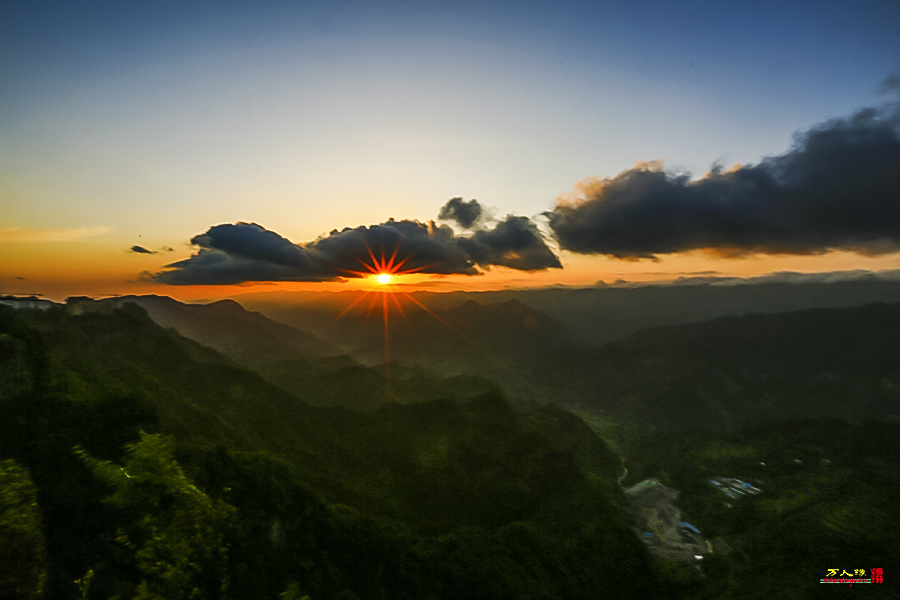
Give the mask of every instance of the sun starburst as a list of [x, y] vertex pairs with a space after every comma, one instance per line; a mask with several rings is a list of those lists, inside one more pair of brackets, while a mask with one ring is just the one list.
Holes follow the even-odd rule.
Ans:
[[371, 298], [365, 313], [365, 320], [369, 319], [373, 313], [381, 312], [383, 322], [386, 398], [391, 400], [390, 365], [391, 359], [390, 336], [390, 314], [393, 310], [409, 322], [404, 305], [415, 305], [438, 321], [448, 329], [480, 351], [490, 355], [465, 335], [409, 293], [396, 289], [399, 277], [410, 274], [420, 273], [438, 265], [437, 263], [408, 268], [404, 267], [415, 254], [415, 251], [405, 255], [401, 255], [402, 236], [397, 242], [389, 256], [385, 251], [383, 241], [378, 255], [374, 252], [366, 239], [362, 240], [368, 256], [363, 258], [354, 257], [366, 270], [361, 271], [346, 270], [347, 275], [357, 278], [365, 278], [376, 284], [375, 288], [361, 293], [354, 301], [335, 317], [335, 321], [339, 320], [368, 298]]

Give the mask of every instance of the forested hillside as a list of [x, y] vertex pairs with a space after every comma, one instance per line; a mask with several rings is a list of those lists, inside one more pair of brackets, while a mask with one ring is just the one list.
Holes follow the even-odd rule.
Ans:
[[39, 598], [408, 598], [647, 598], [665, 593], [645, 549], [636, 538], [616, 478], [622, 469], [619, 460], [581, 420], [554, 407], [512, 404], [495, 391], [461, 402], [441, 400], [413, 405], [386, 404], [372, 414], [310, 405], [209, 349], [154, 324], [138, 306], [126, 304], [120, 309], [84, 303], [42, 312], [0, 308], [0, 466], [4, 483], [0, 527], [4, 548], [16, 547], [15, 560], [2, 562], [0, 595]]
[[[234, 301], [221, 301], [208, 304], [186, 304], [163, 296], [129, 296], [103, 300], [104, 304], [119, 306], [131, 302], [140, 305], [159, 326], [174, 329], [183, 336], [216, 350], [232, 360], [237, 365], [251, 370], [310, 404], [343, 407], [370, 412], [387, 402], [415, 403], [441, 399], [465, 399], [500, 387], [495, 382], [472, 375], [460, 375], [444, 378], [422, 367], [392, 362], [389, 382], [384, 367], [369, 367], [352, 358], [335, 346], [299, 329], [273, 321], [260, 314], [247, 311]], [[374, 335], [369, 332], [369, 347], [377, 346], [368, 356], [375, 355], [375, 362], [383, 361], [382, 327], [376, 323]]]
[[[709, 541], [713, 552], [702, 560], [705, 577], [684, 581], [685, 595], [702, 599], [805, 598], [830, 597], [836, 593], [818, 582], [834, 567], [851, 573], [861, 568], [868, 578], [873, 568], [893, 564], [900, 552], [900, 424], [871, 421], [854, 424], [831, 419], [772, 421], [732, 433], [700, 429], [655, 434], [629, 450], [629, 484], [651, 476], [679, 491], [678, 504], [685, 516]], [[854, 586], [851, 591], [867, 598], [896, 598], [892, 589], [878, 584]]]
[[702, 323], [644, 330], [626, 339], [595, 349], [552, 353], [530, 370], [530, 377], [559, 398], [627, 426], [642, 428], [631, 436], [659, 429], [681, 429], [690, 427], [731, 428], [789, 418], [831, 418], [851, 421], [899, 419], [900, 411], [900, 304], [875, 304], [847, 309], [818, 309], [777, 314], [719, 318]]

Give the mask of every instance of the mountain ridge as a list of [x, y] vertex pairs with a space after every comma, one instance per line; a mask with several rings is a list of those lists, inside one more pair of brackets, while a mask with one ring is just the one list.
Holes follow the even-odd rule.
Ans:
[[122, 296], [101, 301], [118, 307], [130, 301], [142, 306], [160, 326], [173, 328], [183, 335], [235, 358], [243, 364], [255, 365], [277, 358], [339, 355], [342, 351], [312, 334], [295, 327], [274, 321], [258, 312], [248, 311], [236, 301], [228, 299], [205, 304], [186, 304], [166, 296], [149, 295], [145, 296]]
[[0, 341], [19, 358], [9, 363], [27, 371], [25, 378], [3, 369], [17, 383], [0, 404], [0, 465], [24, 481], [16, 465], [23, 465], [33, 481], [45, 530], [34, 542], [46, 548], [49, 595], [62, 598], [132, 596], [152, 588], [161, 597], [177, 597], [187, 582], [197, 581], [194, 593], [206, 597], [281, 598], [291, 590], [319, 598], [388, 597], [412, 600], [422, 598], [594, 598], [599, 593], [642, 599], [660, 588], [648, 556], [631, 531], [622, 493], [615, 481], [620, 461], [581, 419], [552, 406], [513, 405], [494, 391], [460, 402], [441, 400], [411, 405], [386, 404], [372, 414], [309, 405], [215, 352], [154, 323], [134, 302], [93, 311], [82, 302], [41, 312], [0, 307]]

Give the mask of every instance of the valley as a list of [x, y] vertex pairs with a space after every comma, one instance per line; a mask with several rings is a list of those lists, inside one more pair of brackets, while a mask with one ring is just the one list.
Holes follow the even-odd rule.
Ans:
[[[483, 305], [472, 300], [393, 318], [391, 364], [384, 364], [383, 323], [366, 320], [365, 307], [314, 335], [229, 302], [190, 306], [158, 295], [96, 301], [82, 297], [43, 311], [0, 307], [2, 449], [6, 473], [23, 489], [6, 502], [19, 507], [36, 493], [39, 524], [26, 526], [32, 576], [4, 575], [7, 586], [46, 577], [46, 591], [56, 597], [109, 597], [145, 588], [166, 597], [182, 584], [155, 579], [159, 568], [179, 577], [214, 577], [205, 581], [229, 597], [367, 598], [374, 588], [393, 597], [592, 598], [600, 588], [617, 597], [740, 598], [762, 586], [769, 598], [790, 597], [759, 578], [762, 570], [813, 594], [821, 563], [886, 563], [896, 551], [900, 420], [900, 303], [736, 316], [649, 329], [595, 348], [586, 345], [557, 321], [514, 299]], [[150, 522], [172, 545], [205, 539], [176, 562], [141, 563], [142, 552], [167, 553], [146, 528]], [[139, 503], [153, 489], [175, 502], [164, 516]], [[181, 519], [202, 514], [203, 529], [184, 529]], [[118, 471], [157, 487], [115, 478]]]

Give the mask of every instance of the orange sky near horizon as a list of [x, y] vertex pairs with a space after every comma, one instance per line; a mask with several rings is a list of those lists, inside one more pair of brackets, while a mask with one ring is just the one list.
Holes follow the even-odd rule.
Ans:
[[[222, 299], [259, 291], [338, 291], [383, 289], [371, 278], [319, 283], [297, 282], [271, 282], [236, 285], [202, 285], [182, 286], [161, 284], [146, 277], [146, 273], [157, 272], [166, 265], [189, 256], [184, 250], [151, 254], [139, 254], [127, 250], [108, 234], [52, 241], [45, 234], [22, 241], [0, 237], [0, 294], [39, 294], [57, 301], [76, 295], [93, 296], [159, 294], [190, 302]], [[583, 287], [595, 285], [599, 281], [611, 284], [619, 280], [634, 282], [660, 281], [703, 275], [749, 277], [780, 271], [813, 272], [859, 270], [881, 271], [900, 268], [900, 253], [869, 257], [847, 252], [837, 252], [806, 256], [774, 256], [760, 255], [734, 259], [713, 257], [701, 252], [664, 256], [658, 261], [626, 261], [562, 252], [560, 257], [565, 268], [530, 273], [495, 267], [476, 276], [452, 275], [440, 276], [416, 274], [396, 276], [389, 287], [397, 290], [446, 292], [463, 290], [480, 291], [562, 285]]]
[[[900, 253], [871, 257], [841, 251], [809, 256], [714, 257], [697, 250], [634, 263], [558, 250], [659, 252], [701, 247], [711, 236], [694, 239], [694, 224], [719, 222], [717, 210], [694, 212], [686, 201], [680, 242], [649, 248], [585, 243], [585, 223], [550, 222], [559, 200], [613, 178], [622, 183], [635, 165], [663, 165], [674, 177], [665, 185], [690, 192], [676, 179], [691, 172], [700, 181], [708, 171], [725, 180], [720, 164], [763, 165], [780, 155], [800, 165], [797, 133], [816, 131], [868, 109], [878, 111], [881, 135], [900, 106], [897, 35], [900, 7], [827, 2], [811, 12], [802, 2], [746, 6], [620, 2], [592, 3], [373, 3], [279, 2], [233, 4], [214, 12], [197, 3], [12, 3], [6, 11], [0, 49], [0, 294], [41, 294], [56, 301], [75, 295], [165, 294], [184, 301], [216, 300], [262, 290], [372, 290], [372, 281], [179, 286], [154, 281], [152, 276], [198, 252], [189, 241], [225, 224], [260, 224], [259, 244], [278, 236], [286, 253], [340, 231], [400, 221], [453, 223], [439, 214], [452, 198], [478, 200], [484, 218], [454, 227], [454, 234], [471, 247], [478, 233], [500, 243], [467, 255], [469, 261], [531, 268], [561, 261], [564, 268], [533, 272], [494, 267], [480, 275], [402, 276], [395, 289], [447, 291], [666, 280], [703, 275], [750, 277], [778, 271], [900, 270]], [[884, 201], [865, 203], [878, 176], [860, 170], [864, 192], [845, 194], [849, 210], [826, 224], [814, 246], [779, 245], [799, 252], [830, 247], [900, 248], [894, 205], [897, 182], [885, 176]], [[528, 262], [499, 226], [512, 219], [540, 235], [530, 250], [546, 250], [541, 262]], [[285, 275], [278, 260], [260, 266], [245, 255], [235, 259], [221, 281]], [[641, 229], [654, 202], [634, 202], [633, 217], [620, 224], [621, 212], [603, 217], [596, 241], [610, 239], [610, 222], [627, 234]], [[823, 188], [812, 186], [786, 236], [803, 239]], [[207, 254], [177, 281], [214, 281], [207, 276], [232, 257]], [[734, 220], [753, 221], [756, 207], [735, 202]], [[653, 241], [672, 219], [670, 210], [647, 235]], [[861, 157], [857, 146], [847, 155], [878, 165], [878, 152]], [[784, 226], [777, 214], [761, 229], [768, 233]], [[843, 232], [855, 219], [869, 226]]]

